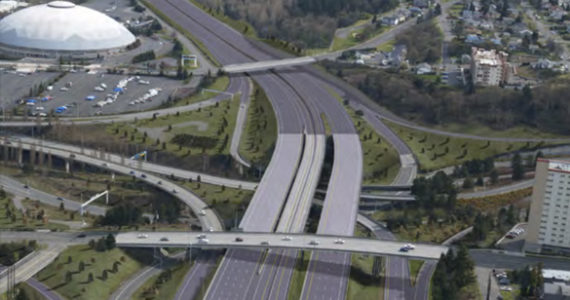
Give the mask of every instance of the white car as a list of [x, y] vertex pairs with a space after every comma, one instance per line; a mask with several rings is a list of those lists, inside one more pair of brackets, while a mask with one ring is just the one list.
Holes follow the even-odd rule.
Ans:
[[290, 236], [286, 236], [281, 239], [284, 241], [292, 241], [292, 237]]
[[269, 241], [263, 241], [262, 240], [261, 245], [270, 245]]
[[343, 244], [346, 242], [344, 240], [339, 238], [340, 239], [337, 239], [333, 242], [336, 244]]
[[196, 237], [199, 239], [205, 239], [206, 237], [206, 235], [204, 234], [200, 234]]
[[198, 243], [203, 244], [208, 244], [209, 242], [209, 240], [204, 238], [205, 239], [200, 239], [198, 242]]
[[39, 106], [34, 108], [39, 111], [43, 111], [45, 108], [43, 106]]
[[316, 240], [311, 240], [310, 243], [310, 245], [319, 245], [319, 242]]
[[411, 244], [407, 244], [404, 246], [410, 250], [414, 250], [415, 249], [415, 245]]
[[207, 213], [203, 210], [202, 209], [199, 213], [200, 216], [205, 216], [206, 214]]
[[148, 234], [140, 234], [136, 237], [140, 239], [144, 239], [148, 238]]

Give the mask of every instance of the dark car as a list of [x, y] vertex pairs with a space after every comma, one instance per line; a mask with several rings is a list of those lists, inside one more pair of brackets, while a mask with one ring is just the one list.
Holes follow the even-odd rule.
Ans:
[[63, 201], [64, 199], [61, 197], [57, 197], [57, 200]]
[[141, 174], [142, 179], [143, 178], [144, 178], [148, 177], [144, 174]]
[[235, 240], [235, 242], [243, 242], [243, 238], [239, 237], [236, 237]]
[[86, 237], [86, 234], [84, 233], [80, 233], [82, 234], [77, 235], [77, 238], [82, 238]]
[[27, 186], [29, 185], [27, 185], [22, 186], [26, 189], [30, 188]]

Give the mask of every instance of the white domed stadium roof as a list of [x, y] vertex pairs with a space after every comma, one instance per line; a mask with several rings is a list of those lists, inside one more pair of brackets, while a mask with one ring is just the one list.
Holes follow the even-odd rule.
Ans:
[[65, 51], [94, 51], [124, 47], [136, 41], [134, 35], [122, 25], [103, 13], [65, 1], [53, 1], [47, 4], [38, 5], [18, 11], [0, 20], [0, 43], [9, 46], [44, 50]]

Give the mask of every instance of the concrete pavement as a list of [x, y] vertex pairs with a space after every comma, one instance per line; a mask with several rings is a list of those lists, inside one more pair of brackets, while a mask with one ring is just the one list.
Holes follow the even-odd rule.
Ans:
[[[45, 249], [35, 251], [18, 261], [15, 265], [15, 282], [16, 284], [27, 280], [52, 262], [66, 246], [51, 244]], [[0, 273], [0, 294], [5, 293], [7, 289], [7, 270], [5, 270]]]
[[242, 165], [249, 168], [251, 164], [243, 159], [243, 158], [239, 153], [239, 147], [241, 139], [242, 133], [245, 127], [245, 122], [247, 118], [249, 104], [253, 90], [251, 79], [247, 78], [240, 78], [240, 82], [241, 86], [240, 91], [240, 104], [237, 116], [234, 130], [231, 141], [230, 148], [230, 153], [234, 159]]
[[[183, 248], [193, 247], [200, 248], [239, 248], [262, 249], [294, 249], [321, 250], [339, 252], [346, 252], [367, 253], [377, 255], [389, 255], [428, 260], [438, 260], [442, 253], [447, 252], [448, 247], [439, 245], [417, 244], [416, 249], [405, 252], [399, 250], [407, 243], [402, 242], [384, 241], [335, 235], [278, 233], [254, 232], [210, 232], [206, 233], [178, 232], [121, 232], [116, 235], [116, 244], [120, 247], [143, 247], [152, 248], [157, 247], [164, 248], [168, 247]], [[235, 239], [241, 237], [241, 242]], [[206, 238], [199, 238], [202, 234]], [[338, 242], [339, 238], [343, 242]]]

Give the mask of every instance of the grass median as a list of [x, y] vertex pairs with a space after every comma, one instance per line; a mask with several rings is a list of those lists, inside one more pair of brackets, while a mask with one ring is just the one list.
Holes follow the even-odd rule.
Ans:
[[[61, 253], [56, 260], [36, 275], [36, 278], [67, 299], [107, 299], [120, 285], [141, 268], [143, 264], [127, 255], [123, 250], [116, 248], [102, 252], [98, 252], [85, 245], [79, 245], [70, 247]], [[83, 270], [79, 265], [83, 262]]]
[[545, 146], [545, 143], [539, 142], [515, 142], [489, 141], [452, 137], [419, 131], [387, 121], [386, 123], [410, 148], [419, 161], [420, 166], [423, 171], [429, 171], [460, 164], [466, 161], [474, 159], [482, 159], [504, 153], [522, 150], [527, 150]]
[[167, 299], [174, 299], [175, 296], [188, 271], [190, 270], [191, 264], [187, 262], [180, 262], [172, 267], [148, 279], [133, 295], [132, 299], [158, 300]]
[[239, 146], [239, 153], [245, 160], [255, 165], [267, 166], [269, 164], [277, 138], [277, 120], [272, 106], [263, 90], [255, 82], [250, 104], [248, 108], [247, 118], [244, 130], [242, 134]]

